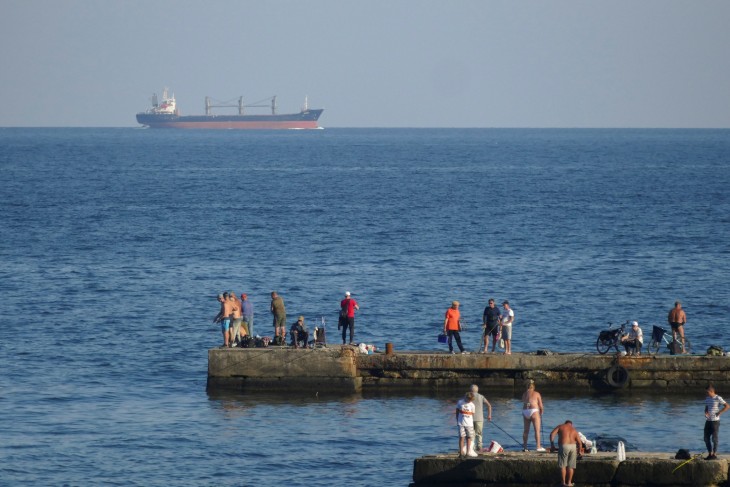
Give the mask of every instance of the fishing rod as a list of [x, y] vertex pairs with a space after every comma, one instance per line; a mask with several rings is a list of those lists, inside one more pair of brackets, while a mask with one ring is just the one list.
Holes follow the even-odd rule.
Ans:
[[517, 444], [519, 448], [522, 448], [523, 447], [522, 443], [521, 443], [506, 431], [499, 426], [496, 422], [494, 422], [490, 423], [492, 424], [508, 436]]

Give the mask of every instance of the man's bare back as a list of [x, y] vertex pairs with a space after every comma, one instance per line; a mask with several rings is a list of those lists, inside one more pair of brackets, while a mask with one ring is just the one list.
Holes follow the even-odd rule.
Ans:
[[554, 446], [554, 438], [557, 433], [558, 439], [558, 445], [568, 445], [573, 444], [577, 445], [580, 452], [582, 445], [577, 430], [573, 427], [572, 422], [569, 421], [558, 426], [551, 432], [550, 437], [551, 446]]

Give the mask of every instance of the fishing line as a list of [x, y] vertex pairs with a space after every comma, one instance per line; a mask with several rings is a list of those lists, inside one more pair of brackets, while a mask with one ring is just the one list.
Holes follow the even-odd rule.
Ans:
[[506, 431], [499, 426], [496, 422], [492, 422], [491, 424], [492, 424], [508, 436], [520, 447], [518, 448], [522, 448], [523, 445], [516, 439]]

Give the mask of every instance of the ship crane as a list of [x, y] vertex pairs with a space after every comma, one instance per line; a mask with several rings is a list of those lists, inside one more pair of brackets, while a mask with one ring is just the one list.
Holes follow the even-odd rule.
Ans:
[[[261, 100], [252, 104], [244, 104], [242, 96], [238, 98], [238, 104], [232, 104], [229, 102], [216, 102], [214, 105], [212, 98], [205, 96], [205, 115], [209, 116], [213, 115], [212, 108], [238, 108], [238, 115], [244, 115], [244, 108], [252, 108], [271, 107], [272, 115], [276, 115], [277, 108], [276, 101], [276, 96], [275, 96]], [[262, 102], [271, 100], [271, 104], [261, 104]]]

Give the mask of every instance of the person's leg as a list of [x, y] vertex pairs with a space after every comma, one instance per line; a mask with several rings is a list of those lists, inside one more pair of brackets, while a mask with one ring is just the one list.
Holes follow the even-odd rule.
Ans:
[[230, 319], [224, 319], [222, 323], [224, 339], [224, 344], [227, 348], [230, 344]]
[[572, 480], [574, 472], [574, 469], [569, 467], [565, 470], [567, 470], [567, 479], [566, 485], [572, 485]]
[[241, 319], [233, 319], [232, 322], [232, 327], [231, 332], [230, 341], [234, 344], [239, 341], [239, 335], [241, 323]]
[[523, 413], [523, 450], [527, 451], [527, 442], [529, 433], [529, 429], [531, 422], [529, 419], [525, 418]]
[[461, 352], [464, 352], [464, 348], [462, 344], [459, 331], [454, 331], [453, 333], [456, 339], [456, 342], [458, 347]]
[[474, 421], [475, 443], [475, 450], [480, 451], [483, 447], [483, 436], [482, 438], [483, 421]]
[[712, 455], [713, 450], [711, 442], [711, 436], [714, 430], [710, 421], [706, 421], [704, 428], [704, 439], [705, 443], [708, 453], [708, 455]]
[[713, 429], [712, 436], [713, 448], [712, 455], [716, 455], [718, 449], [719, 437], [719, 432], [720, 422], [718, 421], [713, 421]]
[[341, 323], [342, 337], [342, 341], [343, 345], [346, 344], [347, 330], [347, 324], [345, 319], [342, 319], [340, 325]]
[[447, 339], [448, 347], [450, 352], [453, 352], [453, 340], [452, 342], [453, 336], [453, 331], [451, 330], [447, 330], [448, 341]]
[[354, 325], [355, 327], [354, 321], [354, 317], [348, 317], [347, 321], [348, 321], [349, 332], [350, 338], [350, 343], [355, 343], [354, 338]]
[[561, 480], [562, 485], [567, 485], [566, 482], [566, 467], [562, 467], [560, 468], [562, 481]]
[[685, 347], [685, 343], [684, 328], [685, 327], [682, 326], [678, 327], [678, 333], [680, 337], [681, 341], [682, 349], [682, 353], [687, 353]]
[[541, 419], [539, 413], [535, 411], [530, 418], [533, 424], [534, 428], [536, 443], [536, 449], [540, 449], [541, 447], [540, 429]]

